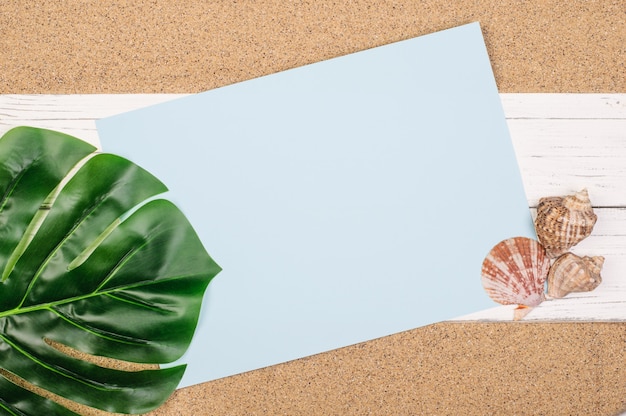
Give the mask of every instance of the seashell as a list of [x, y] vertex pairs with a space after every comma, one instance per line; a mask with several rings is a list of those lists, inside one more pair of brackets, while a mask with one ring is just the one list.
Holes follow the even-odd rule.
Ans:
[[534, 307], [538, 305], [545, 299], [544, 288], [545, 282], [550, 266], [550, 260], [541, 244], [533, 239], [522, 237], [514, 237], [500, 242], [489, 252], [482, 264], [482, 285], [489, 296], [495, 301], [504, 305], [517, 304], [518, 308], [515, 312], [515, 320], [520, 319]]
[[601, 256], [587, 257], [589, 256], [581, 257], [571, 253], [566, 253], [558, 258], [551, 267], [548, 274], [548, 296], [555, 298], [561, 298], [572, 292], [585, 292], [594, 290], [600, 284], [602, 280], [600, 273], [605, 259]]
[[590, 235], [597, 219], [590, 202], [587, 190], [585, 189], [575, 194], [563, 197], [549, 197], [540, 199], [537, 209], [537, 216], [535, 222], [535, 227], [539, 242], [543, 245], [549, 257], [555, 258], [565, 253], [572, 247]]

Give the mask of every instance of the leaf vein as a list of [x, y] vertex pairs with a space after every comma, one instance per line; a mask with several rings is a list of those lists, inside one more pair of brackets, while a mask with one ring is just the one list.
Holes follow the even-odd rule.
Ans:
[[68, 378], [101, 391], [119, 390], [115, 388], [108, 388], [100, 383], [91, 382], [73, 373], [66, 369], [62, 371], [55, 367], [47, 364], [32, 354], [22, 348], [14, 342], [10, 340], [4, 335], [0, 334], [0, 339], [2, 340], [12, 347], [18, 352], [35, 363], [46, 369], [55, 373], [63, 377]]
[[127, 262], [145, 246], [151, 241], [151, 238], [147, 238], [142, 244], [132, 248], [133, 249], [128, 250], [104, 278], [94, 292], [94, 293], [98, 293], [115, 275]]
[[117, 334], [87, 326], [82, 323], [78, 322], [55, 308], [53, 308], [50, 310], [65, 321], [74, 326], [97, 337], [112, 341], [130, 345], [146, 345], [150, 343], [149, 341], [125, 336]]
[[10, 196], [13, 192], [20, 180], [24, 175], [29, 168], [33, 165], [35, 161], [33, 162], [20, 171], [18, 175], [10, 182], [3, 196], [1, 201], [0, 212], [2, 212]]
[[167, 310], [163, 308], [147, 302], [143, 302], [139, 300], [133, 298], [118, 296], [116, 296], [110, 293], [106, 293], [105, 295], [117, 301], [129, 304], [143, 308], [153, 311], [161, 313], [165, 312], [172, 313], [172, 311]]
[[87, 295], [77, 296], [43, 304], [34, 305], [24, 308], [16, 308], [4, 312], [0, 312], [0, 318], [33, 312], [44, 309], [50, 309], [62, 305], [112, 293], [123, 291], [129, 289], [133, 289], [154, 284], [167, 283], [167, 282], [181, 279], [192, 278], [203, 276], [205, 274], [193, 273], [192, 274], [176, 275], [165, 278], [149, 280], [144, 280], [130, 284], [123, 285], [111, 288], [105, 291], [97, 292], [93, 292]]
[[14, 407], [10, 405], [5, 401], [1, 399], [0, 400], [0, 407], [8, 412], [12, 415], [15, 416], [20, 416], [25, 414], [21, 412], [19, 413], [17, 413], [13, 412], [14, 408]]

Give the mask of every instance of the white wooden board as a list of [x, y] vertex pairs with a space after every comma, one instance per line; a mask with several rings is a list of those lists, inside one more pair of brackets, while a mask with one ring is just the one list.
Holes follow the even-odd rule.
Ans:
[[[587, 187], [599, 219], [592, 235], [573, 249], [574, 253], [588, 255], [602, 255], [606, 257], [602, 285], [593, 292], [571, 295], [563, 299], [544, 302], [524, 319], [530, 321], [578, 320], [613, 321], [626, 321], [626, 94], [500, 94], [523, 180], [530, 210], [535, 207], [540, 197], [567, 194]], [[79, 137], [100, 147], [94, 120], [181, 97], [186, 94], [125, 94], [121, 95], [0, 95], [0, 135], [15, 126], [24, 125], [54, 129]], [[494, 308], [457, 318], [459, 320], [511, 320], [511, 307], [494, 304]]]

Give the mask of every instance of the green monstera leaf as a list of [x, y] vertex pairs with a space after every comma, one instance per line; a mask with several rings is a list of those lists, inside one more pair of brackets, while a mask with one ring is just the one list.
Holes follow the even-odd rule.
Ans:
[[[76, 413], [35, 392], [39, 389], [84, 405], [112, 412], [137, 414], [149, 411], [161, 405], [175, 389], [185, 370], [185, 365], [136, 371], [101, 366], [86, 358], [98, 356], [135, 363], [164, 364], [178, 360], [188, 347], [195, 330], [205, 288], [221, 268], [209, 257], [185, 216], [169, 201], [152, 198], [167, 190], [163, 184], [143, 169], [123, 158], [109, 154], [94, 154], [95, 148], [76, 138], [52, 131], [18, 126], [0, 138], [0, 386], [0, 414], [19, 415], [72, 415]], [[68, 350], [82, 352], [85, 356], [70, 354]]]

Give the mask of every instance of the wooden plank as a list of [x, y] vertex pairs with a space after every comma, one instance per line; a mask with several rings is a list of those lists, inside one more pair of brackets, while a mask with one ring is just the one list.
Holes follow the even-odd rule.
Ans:
[[532, 93], [501, 93], [500, 96], [507, 119], [600, 119], [626, 119], [626, 94], [554, 94]]
[[187, 94], [94, 94], [92, 95], [0, 95], [0, 135], [12, 127], [23, 125], [57, 130], [80, 138], [100, 148], [95, 122], [98, 119], [160, 103], [181, 97]]
[[535, 205], [542, 196], [567, 194], [586, 187], [589, 191], [594, 205], [603, 207], [626, 206], [626, 94], [500, 94], [530, 207]]
[[534, 207], [540, 197], [551, 195], [565, 194], [587, 187], [595, 206], [626, 206], [625, 186], [626, 182], [626, 119], [511, 119], [507, 120], [514, 145], [529, 204]]
[[[573, 320], [626, 320], [626, 185], [626, 94], [501, 94], [502, 101], [531, 211], [540, 197], [571, 193], [584, 187], [588, 188], [599, 219], [592, 235], [571, 250], [579, 255], [602, 255], [606, 257], [601, 286], [591, 293], [573, 294], [563, 299], [546, 301], [524, 319], [532, 321]], [[185, 96], [186, 94], [125, 94], [121, 95], [0, 95], [0, 134], [15, 126], [27, 125], [58, 130], [74, 135], [99, 146], [95, 120]], [[512, 309], [508, 306], [498, 306], [456, 319], [460, 320], [511, 320]]]
[[618, 158], [625, 154], [624, 147], [626, 140], [626, 118], [622, 119], [508, 119], [507, 123], [511, 135], [516, 137], [516, 153], [518, 157], [523, 158], [543, 157], [547, 156], [559, 158], [584, 157]]

